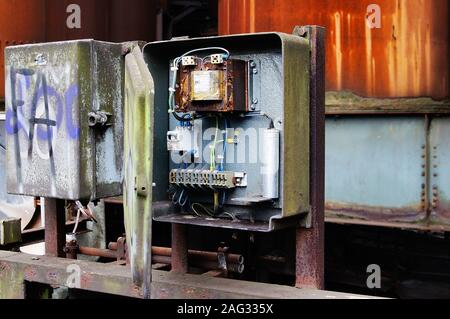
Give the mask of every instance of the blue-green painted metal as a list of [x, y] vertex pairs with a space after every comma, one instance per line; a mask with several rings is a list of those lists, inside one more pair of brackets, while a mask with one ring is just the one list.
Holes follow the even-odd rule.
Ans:
[[345, 116], [327, 118], [326, 127], [326, 207], [328, 216], [356, 218], [371, 221], [394, 222], [420, 222], [426, 219], [427, 215], [424, 194], [427, 182], [425, 149], [427, 132], [426, 127], [426, 119], [422, 116], [417, 117]]

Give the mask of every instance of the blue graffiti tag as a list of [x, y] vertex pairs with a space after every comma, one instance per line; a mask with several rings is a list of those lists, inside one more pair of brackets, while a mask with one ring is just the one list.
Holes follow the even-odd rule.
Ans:
[[[37, 139], [45, 141], [53, 139], [54, 133], [54, 128], [60, 129], [65, 119], [67, 132], [70, 139], [77, 140], [80, 135], [80, 129], [73, 120], [72, 109], [78, 98], [78, 88], [77, 84], [72, 84], [66, 91], [63, 98], [54, 87], [48, 85], [45, 75], [41, 73], [37, 73], [29, 69], [12, 69], [10, 73], [11, 91], [11, 106], [6, 109], [6, 121], [5, 125], [6, 133], [10, 135], [17, 135], [22, 129], [29, 138], [31, 143], [34, 137], [34, 131], [36, 127], [36, 135]], [[24, 114], [27, 107], [24, 100], [25, 95], [32, 96], [32, 100], [28, 106], [31, 114], [27, 123], [23, 123], [21, 119], [25, 118]], [[45, 105], [45, 118], [36, 118], [36, 114], [38, 103], [41, 99], [44, 99]], [[50, 120], [49, 107], [50, 99], [53, 101], [56, 109], [56, 121]], [[25, 82], [25, 93], [22, 85], [17, 85], [19, 80], [18, 75], [22, 75]], [[36, 83], [33, 92], [31, 86], [31, 77], [37, 77]]]

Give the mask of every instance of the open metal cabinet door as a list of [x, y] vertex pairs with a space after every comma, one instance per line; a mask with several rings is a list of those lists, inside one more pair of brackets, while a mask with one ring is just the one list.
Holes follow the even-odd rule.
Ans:
[[125, 168], [124, 185], [124, 204], [125, 224], [128, 246], [128, 255], [131, 266], [134, 284], [141, 286], [143, 298], [150, 298], [151, 286], [151, 261], [152, 202], [153, 140], [154, 118], [154, 83], [139, 47], [135, 46], [126, 57], [125, 84], [124, 161]]

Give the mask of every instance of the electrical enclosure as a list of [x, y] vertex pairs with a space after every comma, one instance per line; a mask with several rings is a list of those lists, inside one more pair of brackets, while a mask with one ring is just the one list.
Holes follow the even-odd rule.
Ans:
[[[142, 52], [155, 83], [155, 159], [154, 180], [157, 186], [153, 192], [154, 217], [157, 221], [165, 222], [261, 231], [270, 231], [296, 224], [304, 224], [309, 212], [309, 84], [310, 50], [308, 40], [299, 36], [280, 33], [263, 33], [259, 34], [177, 40], [149, 43]], [[180, 137], [186, 142], [181, 144]]]
[[8, 47], [6, 51], [6, 123], [7, 159], [6, 163], [7, 179], [7, 192], [15, 194], [72, 200], [90, 200], [121, 195], [123, 174], [123, 83], [124, 61], [121, 44], [116, 44], [87, 40]]

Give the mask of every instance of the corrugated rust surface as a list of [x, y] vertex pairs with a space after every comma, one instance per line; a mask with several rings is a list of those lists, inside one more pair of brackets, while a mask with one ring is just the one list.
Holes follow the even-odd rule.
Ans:
[[[155, 39], [156, 33], [156, 16], [159, 0], [129, 0], [125, 1], [121, 0], [46, 0], [46, 35], [47, 41], [52, 41], [93, 38], [93, 39], [117, 42], [140, 40], [151, 41]], [[65, 11], [70, 4], [76, 4], [80, 6], [81, 14], [81, 29], [69, 29], [66, 25], [67, 19], [70, 14]]]
[[32, 43], [44, 41], [45, 37], [45, 0], [0, 0], [0, 100], [4, 99], [4, 63], [4, 48], [7, 46], [28, 43]]
[[249, 32], [272, 31], [291, 32], [295, 25], [317, 24], [327, 27], [327, 91], [349, 90], [358, 95], [374, 97], [415, 97], [428, 96], [439, 100], [450, 96], [449, 5], [449, 0], [380, 0], [376, 2], [381, 8], [382, 25], [380, 29], [371, 29], [366, 26], [366, 14], [368, 5], [374, 3], [372, 0], [254, 0], [219, 0], [219, 31], [220, 35]]
[[[108, 7], [110, 0], [46, 0], [46, 41], [55, 41], [92, 38], [98, 40], [108, 40], [109, 7]], [[71, 29], [67, 27], [67, 20], [70, 14], [66, 12], [67, 8], [71, 4], [75, 4], [80, 6], [81, 18], [81, 28], [79, 29], [75, 28]]]
[[[0, 0], [0, 100], [4, 99], [4, 48], [8, 46], [27, 43], [34, 43], [81, 39], [92, 39], [116, 42], [120, 42], [136, 40], [153, 41], [156, 37], [156, 17], [157, 11], [160, 5], [161, 0], [29, 0]], [[67, 20], [71, 13], [67, 13], [67, 9], [70, 4], [76, 4], [80, 6], [81, 18], [81, 29], [71, 29], [67, 27]]]

